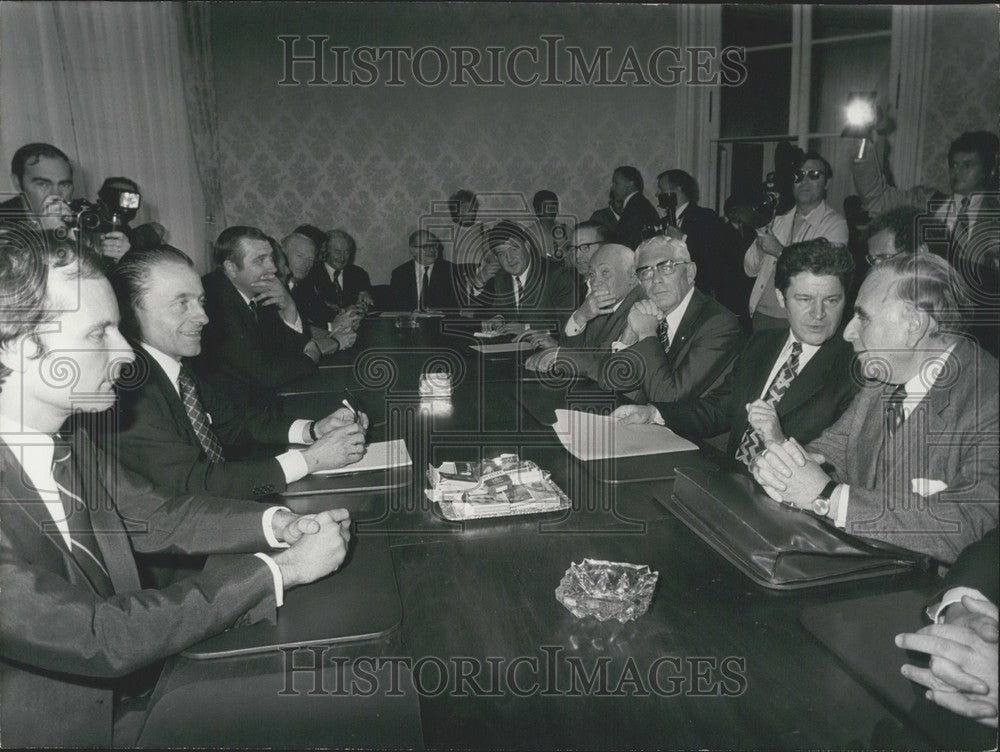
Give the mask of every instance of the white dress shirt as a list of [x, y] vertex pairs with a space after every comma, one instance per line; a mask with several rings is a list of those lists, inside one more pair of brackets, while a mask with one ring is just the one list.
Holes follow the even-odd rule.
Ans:
[[417, 300], [420, 301], [423, 290], [423, 279], [424, 269], [426, 268], [429, 281], [433, 273], [434, 264], [427, 265], [426, 267], [415, 261], [415, 274], [416, 280]]

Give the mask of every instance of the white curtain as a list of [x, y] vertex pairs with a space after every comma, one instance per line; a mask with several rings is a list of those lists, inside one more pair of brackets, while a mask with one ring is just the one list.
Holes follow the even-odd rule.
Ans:
[[894, 41], [898, 51], [893, 55], [889, 81], [897, 82], [894, 117], [900, 126], [892, 137], [891, 165], [896, 185], [905, 188], [917, 185], [922, 175], [924, 112], [927, 99], [926, 92], [930, 60], [930, 6], [898, 6], [893, 9], [896, 15]]
[[93, 199], [104, 177], [127, 176], [139, 182], [144, 206], [133, 224], [154, 220], [166, 226], [169, 242], [189, 253], [200, 267], [206, 268], [205, 208], [189, 132], [181, 75], [178, 15], [172, 3], [28, 2], [0, 4], [0, 147], [6, 164], [19, 146], [34, 141], [47, 141], [63, 149], [73, 161], [76, 195]]
[[[699, 183], [702, 204], [713, 208], [715, 191], [712, 158], [713, 141], [719, 137], [719, 86], [682, 85], [678, 87], [676, 133], [677, 168], [688, 171]], [[717, 52], [721, 47], [721, 5], [679, 5], [680, 34], [679, 46], [684, 50], [694, 47], [703, 47]], [[717, 74], [719, 67], [717, 61], [712, 68], [712, 73]]]

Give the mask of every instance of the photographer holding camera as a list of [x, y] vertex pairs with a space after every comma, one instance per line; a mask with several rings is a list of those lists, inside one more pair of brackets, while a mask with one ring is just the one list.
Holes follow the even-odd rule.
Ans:
[[774, 276], [777, 260], [784, 248], [790, 244], [821, 237], [835, 244], [846, 244], [848, 239], [848, 227], [845, 219], [826, 202], [826, 186], [832, 175], [832, 169], [827, 161], [817, 153], [811, 152], [804, 155], [800, 167], [792, 173], [795, 206], [785, 213], [777, 216], [764, 228], [757, 231], [758, 238], [747, 249], [744, 256], [744, 270], [748, 277], [756, 278], [749, 302], [753, 330], [788, 327], [787, 315], [775, 296]]
[[112, 178], [105, 182], [96, 205], [82, 199], [72, 200], [73, 188], [72, 166], [66, 154], [56, 147], [46, 143], [31, 143], [18, 149], [12, 158], [11, 167], [12, 182], [19, 195], [0, 205], [0, 223], [14, 223], [27, 224], [37, 229], [81, 231], [89, 234], [97, 250], [115, 263], [130, 247], [130, 241], [123, 230], [134, 216], [139, 204], [138, 188], [134, 182], [124, 178]]

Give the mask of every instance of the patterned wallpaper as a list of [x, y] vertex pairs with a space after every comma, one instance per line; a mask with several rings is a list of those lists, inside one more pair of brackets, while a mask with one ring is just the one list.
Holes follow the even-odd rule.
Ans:
[[[671, 138], [678, 87], [514, 86], [424, 87], [410, 80], [403, 86], [278, 86], [284, 62], [279, 34], [324, 34], [336, 45], [423, 45], [480, 47], [524, 45], [542, 47], [541, 34], [558, 34], [590, 55], [600, 45], [609, 46], [615, 71], [630, 44], [644, 60], [653, 48], [676, 43], [676, 9], [668, 7], [490, 4], [418, 4], [406, 5], [215, 5], [211, 8], [222, 152], [222, 181], [228, 222], [253, 224], [280, 237], [301, 222], [346, 227], [359, 240], [358, 262], [370, 271], [374, 283], [387, 283], [391, 268], [409, 258], [405, 239], [432, 205], [462, 186], [482, 193], [523, 192], [528, 202], [535, 191], [546, 187], [560, 195], [563, 213], [585, 217], [606, 202], [613, 167], [625, 163], [635, 164], [646, 176], [648, 197], [657, 172], [676, 165]], [[304, 83], [310, 72], [300, 65], [295, 75]], [[545, 70], [523, 62], [523, 71]], [[425, 68], [433, 77], [436, 64], [429, 62]], [[337, 73], [324, 67], [328, 80]]]
[[948, 190], [947, 154], [950, 142], [964, 131], [979, 130], [997, 131], [1000, 106], [1000, 48], [998, 44], [998, 27], [1000, 16], [995, 5], [975, 6], [934, 6], [931, 15], [931, 39], [928, 105], [925, 112], [923, 144], [923, 183]]

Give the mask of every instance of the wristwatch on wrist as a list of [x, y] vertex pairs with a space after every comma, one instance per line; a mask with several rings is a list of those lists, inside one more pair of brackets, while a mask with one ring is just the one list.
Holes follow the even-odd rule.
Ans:
[[824, 487], [817, 498], [813, 502], [812, 508], [815, 513], [820, 516], [827, 516], [830, 510], [830, 500], [834, 491], [839, 483], [831, 479]]

